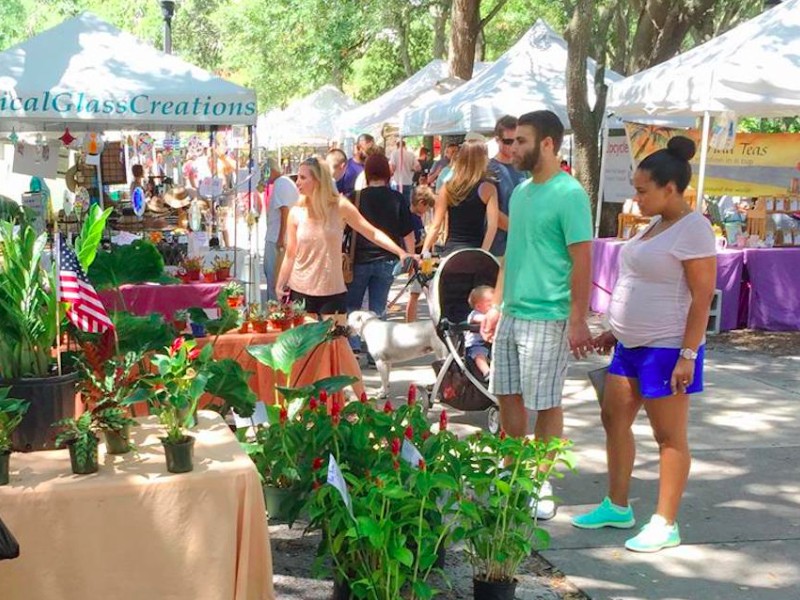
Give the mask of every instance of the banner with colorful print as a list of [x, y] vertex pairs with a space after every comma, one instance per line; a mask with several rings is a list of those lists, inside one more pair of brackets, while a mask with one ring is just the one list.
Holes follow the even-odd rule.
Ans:
[[[733, 149], [727, 150], [716, 150], [709, 147], [704, 188], [707, 195], [726, 195], [751, 197], [760, 196], [781, 196], [791, 194], [800, 194], [800, 134], [784, 133], [737, 133]], [[664, 148], [673, 136], [682, 135], [694, 140], [698, 147], [697, 154], [691, 162], [693, 171], [691, 186], [696, 189], [700, 158], [699, 145], [702, 133], [696, 129], [686, 130], [633, 123], [625, 123], [632, 161], [636, 166], [644, 158], [655, 151]]]

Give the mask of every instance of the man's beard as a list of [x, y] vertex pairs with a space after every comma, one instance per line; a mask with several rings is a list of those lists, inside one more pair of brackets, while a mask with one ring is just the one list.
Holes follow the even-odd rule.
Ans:
[[539, 162], [541, 154], [539, 146], [535, 145], [532, 150], [530, 150], [514, 161], [517, 168], [522, 171], [533, 172], [537, 166]]

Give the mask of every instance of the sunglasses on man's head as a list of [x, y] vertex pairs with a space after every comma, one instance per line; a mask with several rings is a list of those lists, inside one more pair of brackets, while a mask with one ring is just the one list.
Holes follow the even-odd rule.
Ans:
[[504, 138], [500, 141], [505, 145], [513, 145], [513, 144], [515, 140], [512, 138]]

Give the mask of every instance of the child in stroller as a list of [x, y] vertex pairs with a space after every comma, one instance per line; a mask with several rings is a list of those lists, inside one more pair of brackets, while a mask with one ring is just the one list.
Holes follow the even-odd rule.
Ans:
[[469, 294], [468, 301], [471, 311], [467, 318], [468, 324], [472, 327], [464, 333], [466, 356], [472, 359], [483, 378], [485, 382], [489, 382], [490, 368], [489, 360], [490, 352], [490, 346], [483, 339], [479, 331], [475, 331], [476, 327], [479, 328], [493, 302], [494, 290], [491, 286], [482, 285], [474, 288]]

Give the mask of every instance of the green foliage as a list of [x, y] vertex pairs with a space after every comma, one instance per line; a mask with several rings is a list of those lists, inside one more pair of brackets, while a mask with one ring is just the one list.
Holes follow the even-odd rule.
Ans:
[[332, 320], [326, 320], [314, 323], [308, 323], [289, 330], [282, 333], [275, 342], [271, 344], [249, 347], [248, 352], [257, 360], [275, 371], [279, 371], [289, 378], [294, 363], [324, 341], [333, 324]]
[[258, 398], [249, 386], [248, 382], [253, 373], [249, 371], [245, 371], [238, 362], [232, 359], [222, 359], [210, 363], [207, 369], [209, 376], [205, 391], [223, 400], [225, 404], [217, 409], [221, 414], [226, 414], [229, 408], [233, 408], [239, 416], [246, 418], [253, 414]]
[[112, 209], [101, 210], [98, 205], [92, 204], [88, 211], [82, 226], [80, 234], [75, 241], [75, 251], [83, 271], [86, 273], [96, 257], [97, 252], [108, 217], [111, 213]]
[[119, 288], [122, 284], [133, 284], [149, 282], [170, 283], [178, 281], [164, 274], [164, 261], [156, 246], [148, 241], [138, 240], [129, 245], [113, 247], [111, 251], [103, 251], [97, 252], [96, 257], [87, 274], [93, 285], [98, 290]]
[[65, 445], [73, 446], [77, 461], [81, 465], [86, 465], [90, 463], [97, 451], [98, 439], [96, 432], [97, 427], [91, 412], [85, 412], [77, 418], [67, 418], [56, 422], [51, 426], [61, 428], [61, 432], [56, 436], [56, 446], [61, 447]]
[[169, 344], [174, 337], [174, 332], [171, 326], [164, 321], [163, 314], [152, 314], [145, 316], [138, 316], [122, 311], [111, 314], [116, 330], [119, 351], [124, 354], [129, 352], [144, 353], [161, 348]]
[[788, 117], [777, 119], [755, 118], [743, 118], [739, 120], [738, 127], [739, 131], [750, 133], [800, 133], [800, 117]]
[[29, 407], [30, 402], [22, 400], [8, 397], [11, 388], [0, 388], [0, 454], [10, 452], [11, 448], [11, 435], [21, 422]]
[[43, 268], [41, 263], [47, 241], [46, 234], [37, 235], [31, 227], [25, 225], [15, 234], [13, 223], [0, 221], [0, 243], [3, 253], [3, 259], [0, 263], [0, 378], [9, 379], [24, 377], [43, 377], [48, 375], [53, 361], [51, 350], [56, 343], [56, 318], [62, 318], [55, 293], [55, 278], [52, 268], [49, 272]]
[[22, 206], [17, 202], [5, 196], [0, 195], [0, 221], [8, 221], [18, 225], [27, 221], [26, 214]]

